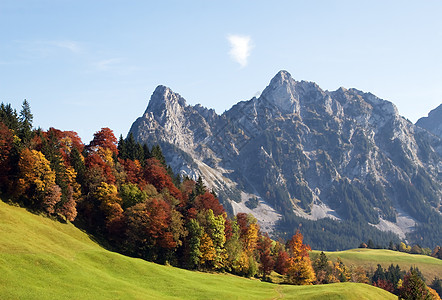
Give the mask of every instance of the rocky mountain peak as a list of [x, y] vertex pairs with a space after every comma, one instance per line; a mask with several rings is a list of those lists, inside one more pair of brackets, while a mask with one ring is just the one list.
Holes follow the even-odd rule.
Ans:
[[424, 128], [436, 135], [442, 138], [442, 105], [441, 103], [438, 107], [430, 111], [427, 117], [423, 117], [419, 119], [416, 123], [417, 126]]
[[282, 112], [287, 113], [292, 113], [297, 114], [300, 110], [299, 99], [299, 95], [297, 91], [296, 87], [298, 83], [292, 78], [289, 72], [285, 71], [279, 71], [273, 78], [270, 83], [262, 93], [259, 99], [262, 101], [266, 101], [270, 104], [274, 105], [279, 108]]
[[159, 85], [155, 90], [152, 95], [148, 106], [146, 110], [145, 114], [152, 113], [157, 116], [161, 116], [173, 114], [180, 114], [185, 107], [186, 107], [186, 103], [185, 99], [181, 97], [178, 93], [174, 93], [171, 89], [163, 85]]

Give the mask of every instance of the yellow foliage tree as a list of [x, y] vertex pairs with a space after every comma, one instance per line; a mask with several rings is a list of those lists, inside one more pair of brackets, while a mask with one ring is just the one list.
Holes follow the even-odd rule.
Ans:
[[346, 282], [350, 281], [351, 277], [351, 272], [349, 268], [344, 264], [340, 257], [338, 257], [336, 262], [334, 265], [334, 267], [333, 272], [336, 277], [337, 278], [338, 278], [340, 282]]
[[288, 282], [293, 284], [300, 285], [309, 285], [313, 284], [316, 280], [316, 276], [314, 271], [309, 257], [306, 256], [299, 259], [291, 258], [289, 262], [289, 266], [287, 276]]
[[25, 190], [32, 185], [38, 193], [44, 193], [47, 189], [55, 184], [55, 180], [56, 176], [55, 172], [50, 168], [50, 163], [40, 151], [26, 149], [21, 152], [19, 164], [20, 174], [20, 188]]
[[20, 173], [17, 186], [17, 190], [18, 196], [25, 196], [25, 201], [29, 201], [31, 206], [37, 209], [42, 209], [49, 213], [54, 213], [54, 207], [60, 200], [60, 188], [55, 184], [56, 174], [50, 167], [50, 163], [40, 151], [32, 150], [26, 148], [20, 153], [19, 167]]
[[204, 233], [201, 238], [200, 243], [200, 260], [199, 262], [201, 266], [205, 267], [212, 266], [216, 258], [216, 252], [213, 241], [207, 233]]
[[97, 188], [95, 192], [95, 196], [100, 202], [100, 208], [106, 216], [107, 222], [114, 218], [122, 214], [123, 211], [121, 207], [122, 201], [119, 196], [118, 191], [116, 186], [112, 184], [107, 184], [106, 182], [102, 182]]

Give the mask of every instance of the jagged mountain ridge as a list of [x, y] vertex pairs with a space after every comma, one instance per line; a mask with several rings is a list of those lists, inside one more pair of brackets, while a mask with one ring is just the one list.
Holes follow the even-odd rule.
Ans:
[[157, 87], [143, 116], [136, 120], [130, 130], [138, 141], [150, 144], [159, 143], [164, 150], [168, 162], [175, 171], [194, 177], [202, 175], [208, 185], [217, 191], [225, 206], [235, 213], [241, 211], [253, 213], [264, 228], [270, 231], [278, 220], [287, 222], [295, 215], [314, 220], [326, 217], [339, 220], [365, 221], [382, 230], [392, 230], [404, 239], [406, 233], [412, 231], [416, 223], [426, 223], [428, 214], [435, 215], [440, 222], [442, 147], [441, 139], [422, 130], [400, 116], [394, 105], [371, 94], [352, 89], [341, 88], [333, 92], [325, 91], [313, 82], [295, 81], [287, 71], [280, 71], [258, 98], [240, 102], [221, 115], [199, 105], [189, 106], [180, 95], [163, 86]]
[[419, 119], [416, 123], [417, 126], [424, 128], [441, 138], [442, 138], [442, 105], [441, 103], [438, 107], [430, 111], [427, 117], [423, 117]]

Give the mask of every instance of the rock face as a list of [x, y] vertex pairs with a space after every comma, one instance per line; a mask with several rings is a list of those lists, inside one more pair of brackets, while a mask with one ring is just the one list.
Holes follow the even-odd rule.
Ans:
[[436, 108], [431, 111], [430, 112], [427, 117], [423, 117], [419, 119], [416, 123], [417, 126], [424, 128], [441, 138], [442, 138], [442, 104]]
[[295, 81], [287, 71], [280, 71], [271, 81], [260, 97], [238, 103], [221, 115], [199, 105], [188, 106], [183, 98], [166, 87], [160, 85], [154, 92], [144, 115], [135, 121], [130, 130], [138, 141], [150, 145], [157, 143], [161, 145], [167, 161], [175, 171], [195, 178], [201, 174], [207, 185], [216, 190], [225, 206], [232, 212], [252, 212], [266, 230], [272, 230], [277, 222], [289, 224], [291, 219], [298, 217], [314, 220], [329, 218], [339, 221], [364, 222], [385, 231], [393, 231], [402, 238], [418, 224], [429, 224], [429, 215], [440, 231], [441, 217], [442, 139], [414, 125], [399, 115], [395, 105], [372, 94], [353, 89], [341, 88], [333, 92], [323, 90], [313, 82]]

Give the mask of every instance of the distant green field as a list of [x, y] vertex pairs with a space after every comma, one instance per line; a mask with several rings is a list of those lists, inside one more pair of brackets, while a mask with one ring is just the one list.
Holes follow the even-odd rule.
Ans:
[[383, 299], [396, 299], [394, 295], [388, 293], [383, 290], [365, 284], [348, 283], [317, 286], [294, 286], [270, 284], [256, 280], [242, 278], [226, 274], [210, 274], [190, 271], [164, 266], [125, 256], [105, 250], [91, 240], [87, 235], [70, 224], [62, 224], [41, 216], [34, 215], [22, 208], [11, 206], [0, 201], [0, 299], [225, 299]]
[[[408, 271], [411, 266], [418, 267], [425, 277], [428, 285], [437, 276], [442, 277], [442, 260], [437, 259], [429, 256], [409, 254], [396, 251], [380, 249], [367, 249], [359, 248], [344, 251], [330, 252], [324, 252], [330, 260], [336, 261], [339, 256], [346, 265], [351, 265], [362, 266], [366, 269], [372, 268], [376, 271], [377, 264], [381, 264], [386, 269], [390, 264], [399, 265], [402, 270]], [[312, 258], [317, 254], [321, 251], [313, 251]]]

